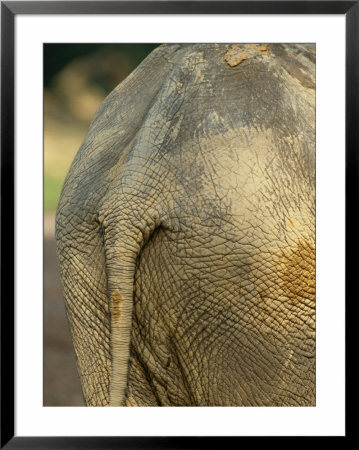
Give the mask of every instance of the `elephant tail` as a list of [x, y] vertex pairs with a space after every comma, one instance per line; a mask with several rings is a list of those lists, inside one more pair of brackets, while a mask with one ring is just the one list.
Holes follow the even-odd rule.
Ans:
[[124, 406], [128, 381], [128, 373], [130, 354], [130, 348], [135, 280], [136, 264], [142, 249], [153, 233], [161, 224], [158, 212], [144, 207], [141, 212], [130, 209], [139, 202], [132, 199], [126, 199], [122, 198], [116, 211], [106, 208], [109, 214], [99, 214], [99, 221], [103, 229], [107, 279], [107, 290], [110, 309], [111, 323], [111, 331], [110, 335], [111, 349], [110, 401], [109, 406]]

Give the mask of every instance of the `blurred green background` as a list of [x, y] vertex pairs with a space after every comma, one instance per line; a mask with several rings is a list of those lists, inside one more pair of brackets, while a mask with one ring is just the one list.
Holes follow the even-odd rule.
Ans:
[[44, 406], [84, 406], [65, 309], [56, 256], [55, 233], [55, 212], [65, 177], [75, 155], [87, 133], [91, 121], [96, 111], [104, 99], [158, 44], [44, 44], [44, 77], [44, 342], [43, 401]]

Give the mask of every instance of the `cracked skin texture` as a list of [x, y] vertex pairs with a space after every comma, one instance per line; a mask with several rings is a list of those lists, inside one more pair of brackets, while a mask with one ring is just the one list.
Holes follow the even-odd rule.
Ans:
[[226, 62], [226, 54], [233, 46], [224, 44], [161, 45], [122, 83], [109, 95], [95, 115], [88, 134], [73, 163], [65, 182], [57, 214], [56, 234], [58, 256], [67, 308], [84, 396], [88, 405], [170, 406], [315, 406], [315, 46], [268, 44], [263, 52], [247, 51], [250, 57], [233, 66]]

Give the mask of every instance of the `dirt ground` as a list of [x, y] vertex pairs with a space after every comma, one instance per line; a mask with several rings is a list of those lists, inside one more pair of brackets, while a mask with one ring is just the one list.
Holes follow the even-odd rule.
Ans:
[[43, 402], [44, 406], [84, 406], [80, 383], [76, 368], [75, 354], [72, 346], [69, 328], [67, 321], [64, 303], [57, 265], [55, 241], [54, 237], [55, 219], [54, 214], [46, 214], [44, 220], [44, 375], [44, 393]]

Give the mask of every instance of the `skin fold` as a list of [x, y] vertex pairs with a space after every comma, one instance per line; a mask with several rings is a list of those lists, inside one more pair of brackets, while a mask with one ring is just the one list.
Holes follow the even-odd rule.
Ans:
[[160, 46], [123, 82], [106, 99], [94, 117], [88, 135], [75, 158], [66, 179], [57, 212], [56, 227], [57, 250], [66, 304], [84, 397], [88, 406], [315, 406], [315, 46], [308, 44], [172, 44]]

